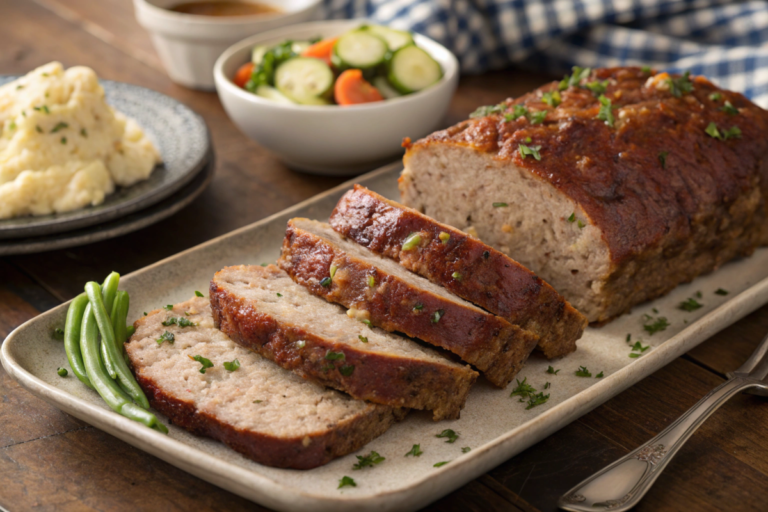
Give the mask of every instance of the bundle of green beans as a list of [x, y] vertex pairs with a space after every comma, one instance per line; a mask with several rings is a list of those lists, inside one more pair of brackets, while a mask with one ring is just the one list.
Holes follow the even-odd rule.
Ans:
[[129, 302], [128, 292], [118, 290], [120, 275], [113, 271], [100, 286], [96, 281], [85, 284], [85, 292], [77, 296], [72, 302], [67, 313], [64, 336], [66, 354], [73, 372], [82, 383], [96, 390], [106, 403], [117, 413], [164, 433], [168, 432], [167, 427], [160, 422], [155, 415], [148, 411], [149, 403], [144, 393], [134, 378], [127, 364], [124, 344], [133, 328], [126, 325]]

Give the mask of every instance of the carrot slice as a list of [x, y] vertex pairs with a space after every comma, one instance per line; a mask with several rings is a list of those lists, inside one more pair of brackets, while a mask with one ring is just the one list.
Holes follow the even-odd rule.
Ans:
[[254, 67], [254, 63], [250, 62], [241, 66], [238, 70], [233, 80], [236, 85], [244, 89], [245, 84], [250, 80]]
[[322, 40], [310, 46], [301, 53], [301, 57], [311, 57], [320, 59], [324, 61], [330, 66], [331, 64], [331, 55], [335, 44], [339, 37]]
[[372, 85], [363, 78], [361, 69], [350, 69], [343, 72], [337, 79], [334, 88], [334, 94], [337, 105], [350, 105], [374, 102], [383, 101], [384, 99], [380, 92]]

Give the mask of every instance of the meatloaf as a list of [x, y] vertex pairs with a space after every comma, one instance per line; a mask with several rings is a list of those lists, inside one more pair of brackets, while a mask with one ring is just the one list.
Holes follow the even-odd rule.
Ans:
[[407, 270], [393, 261], [378, 255], [342, 237], [327, 224], [307, 219], [297, 218], [289, 221], [278, 265], [290, 275], [293, 280], [314, 294], [349, 308], [355, 316], [367, 318], [374, 325], [389, 331], [397, 331], [451, 351], [480, 370], [494, 385], [505, 387], [521, 368], [538, 341], [538, 336], [522, 329], [461, 299], [450, 292]]
[[210, 300], [216, 326], [236, 342], [303, 376], [347, 393], [356, 398], [391, 406], [431, 410], [435, 420], [458, 418], [461, 409], [478, 374], [469, 367], [451, 361], [434, 351], [406, 338], [372, 327], [367, 320], [360, 321], [349, 316], [345, 309], [313, 295], [300, 285], [295, 284], [285, 272], [274, 265], [265, 267], [255, 266], [228, 267], [215, 274], [210, 286]]
[[525, 265], [550, 283], [592, 322], [605, 322], [643, 301], [666, 294], [679, 284], [713, 270], [735, 257], [750, 255], [758, 245], [768, 243], [766, 200], [768, 187], [768, 113], [740, 94], [720, 89], [705, 78], [656, 73], [646, 68], [630, 67], [579, 71], [559, 82], [552, 82], [520, 98], [479, 109], [470, 119], [407, 146], [400, 184], [401, 202], [429, 216], [473, 234]]
[[389, 200], [363, 187], [357, 185], [342, 197], [331, 216], [330, 222], [335, 230], [374, 252], [399, 261], [401, 265], [444, 287], [459, 296], [482, 307], [539, 336], [539, 346], [547, 358], [561, 357], [576, 349], [576, 340], [581, 336], [586, 325], [586, 319], [542, 279], [506, 255], [457, 229], [439, 222], [415, 210]]
[[[136, 332], [125, 346], [137, 379], [155, 409], [166, 415], [175, 424], [195, 434], [214, 438], [261, 464], [283, 468], [308, 469], [322, 465], [335, 458], [357, 450], [384, 432], [397, 420], [405, 416], [405, 410], [364, 402], [305, 380], [251, 351], [239, 346], [214, 327], [209, 301], [203, 298], [194, 298], [186, 302], [175, 305], [171, 311], [157, 310], [135, 322]], [[202, 373], [202, 364], [194, 360], [194, 356], [202, 356], [213, 364]], [[178, 321], [171, 322], [171, 318], [184, 318], [195, 325], [180, 327]], [[239, 367], [232, 371], [225, 369], [224, 362], [239, 361]]]

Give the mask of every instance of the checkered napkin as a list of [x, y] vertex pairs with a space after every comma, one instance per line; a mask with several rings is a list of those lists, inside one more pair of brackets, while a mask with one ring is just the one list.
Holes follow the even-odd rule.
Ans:
[[763, 107], [768, 107], [768, 1], [689, 0], [342, 0], [325, 0], [320, 15], [325, 18], [367, 18], [376, 23], [424, 34], [438, 41], [453, 51], [459, 59], [463, 72], [474, 73], [501, 68], [513, 63], [557, 73], [566, 73], [574, 65], [585, 67], [605, 67], [625, 65], [647, 65], [659, 70], [681, 73], [686, 70], [706, 76], [722, 87], [741, 92]]

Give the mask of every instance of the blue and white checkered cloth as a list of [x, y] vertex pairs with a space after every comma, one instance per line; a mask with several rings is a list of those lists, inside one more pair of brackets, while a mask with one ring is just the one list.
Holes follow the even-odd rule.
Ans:
[[684, 0], [324, 0], [321, 16], [325, 18], [368, 18], [374, 22], [424, 34], [440, 42], [457, 55], [464, 73], [477, 73], [514, 64], [537, 68], [560, 74], [569, 71], [572, 66], [605, 67], [628, 65], [647, 65], [659, 70], [681, 73], [686, 70], [705, 76], [724, 88], [741, 92], [764, 108], [768, 107], [768, 1]]

